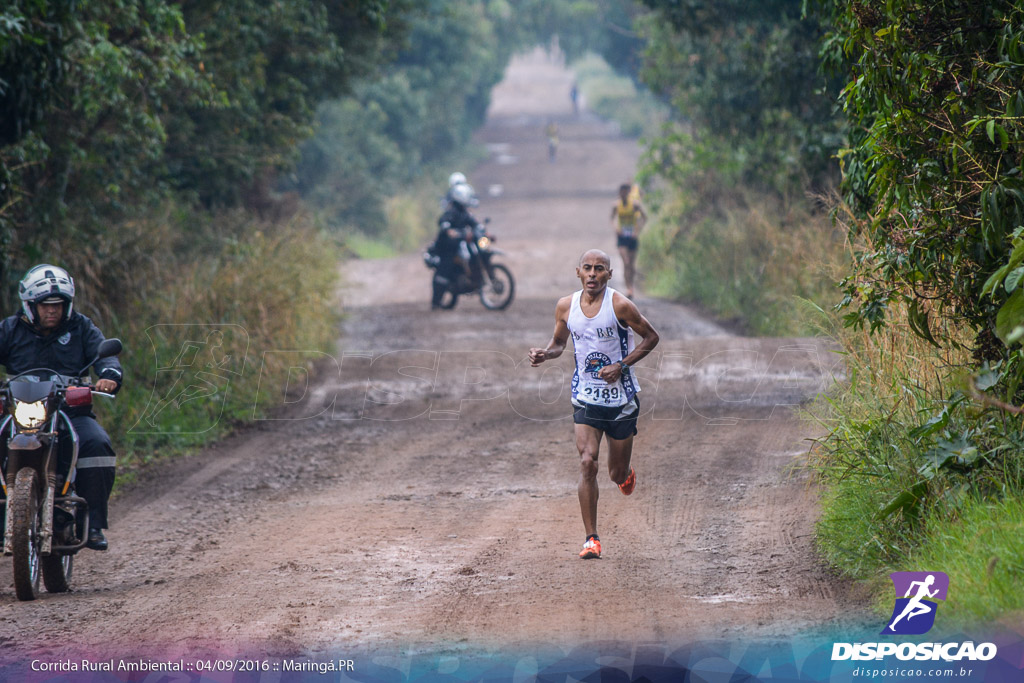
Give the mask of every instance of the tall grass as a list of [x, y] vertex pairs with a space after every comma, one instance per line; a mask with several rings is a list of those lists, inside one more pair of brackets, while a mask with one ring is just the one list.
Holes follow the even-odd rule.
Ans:
[[337, 334], [337, 249], [335, 241], [317, 229], [308, 217], [300, 214], [281, 224], [260, 223], [244, 212], [213, 215], [180, 214], [169, 208], [158, 218], [115, 226], [87, 248], [67, 250], [57, 258], [75, 274], [79, 286], [75, 301], [78, 309], [93, 318], [107, 336], [120, 336], [126, 347], [120, 358], [125, 370], [124, 387], [115, 401], [96, 401], [99, 418], [110, 433], [119, 453], [119, 466], [130, 468], [163, 455], [178, 453], [209, 442], [283, 403], [278, 388], [267, 383], [281, 379], [280, 362], [294, 362], [296, 356], [265, 355], [265, 351], [298, 350], [313, 358], [316, 351], [330, 351]]
[[824, 212], [814, 213], [808, 203], [785, 204], [767, 197], [747, 195], [744, 200], [725, 203], [720, 211], [701, 215], [689, 205], [693, 200], [677, 199], [675, 206], [662, 202], [640, 240], [639, 267], [647, 293], [696, 303], [721, 318], [734, 321], [752, 333], [764, 335], [794, 335], [811, 331], [803, 316], [801, 300], [809, 300], [824, 308], [838, 301], [834, 284], [844, 241]]
[[450, 160], [432, 163], [427, 172], [419, 176], [417, 180], [398, 189], [385, 201], [384, 208], [385, 220], [380, 229], [370, 233], [352, 225], [338, 236], [345, 256], [363, 259], [385, 258], [420, 250], [436, 237], [438, 226], [437, 221], [443, 210], [442, 200], [448, 188], [448, 176], [456, 170], [466, 173], [470, 184], [473, 185], [472, 169], [488, 157], [485, 146], [471, 144], [459, 150]]
[[969, 624], [990, 623], [1008, 613], [1024, 609], [1024, 599], [1021, 595], [1021, 586], [1024, 579], [1024, 546], [1020, 543], [1024, 534], [1024, 497], [1018, 487], [1010, 496], [993, 500], [973, 499], [958, 512], [954, 523], [933, 524], [925, 539], [908, 553], [901, 566], [919, 568], [935, 568], [949, 574], [951, 589], [944, 610], [950, 610], [961, 622]]
[[1024, 442], [1021, 419], [978, 404], [970, 398], [971, 362], [965, 330], [945, 329], [942, 337], [960, 341], [947, 348], [936, 348], [912, 333], [904, 308], [892, 307], [889, 327], [875, 335], [843, 328], [831, 318], [826, 331], [841, 345], [849, 378], [810, 412], [830, 433], [820, 443], [812, 463], [826, 487], [817, 531], [818, 546], [823, 557], [846, 575], [875, 585], [878, 611], [891, 610], [892, 588], [885, 576], [892, 571], [943, 571], [950, 575], [951, 589], [944, 616], [962, 624], [988, 621], [1008, 611], [1024, 608], [1024, 596], [1017, 588], [1024, 577], [1024, 554], [1020, 549], [1019, 534], [1024, 516]]
[[573, 62], [570, 67], [575, 74], [578, 86], [583, 94], [586, 107], [603, 118], [617, 122], [623, 135], [637, 138], [654, 135], [669, 116], [669, 108], [647, 91], [629, 78], [618, 74], [598, 55], [591, 53]]
[[887, 575], [894, 571], [945, 571], [951, 578], [950, 597], [943, 611], [946, 625], [982, 623], [1024, 608], [1024, 554], [1018, 541], [1024, 516], [1024, 418], [976, 401], [978, 367], [971, 354], [973, 334], [950, 319], [932, 325], [937, 338], [951, 341], [941, 349], [914, 335], [905, 306], [891, 304], [886, 327], [874, 334], [844, 327], [831, 306], [839, 299], [834, 283], [849, 270], [844, 231], [807, 202], [777, 201], [750, 193], [734, 192], [731, 198], [719, 192], [712, 201], [702, 202], [697, 194], [654, 197], [655, 217], [641, 238], [640, 269], [649, 293], [696, 302], [721, 317], [733, 318], [754, 334], [816, 334], [834, 339], [844, 370], [832, 391], [807, 410], [808, 417], [827, 430], [809, 463], [822, 484], [822, 512], [817, 525], [817, 548], [826, 561], [845, 575], [873, 586], [876, 607], [881, 613], [892, 607], [892, 587]]

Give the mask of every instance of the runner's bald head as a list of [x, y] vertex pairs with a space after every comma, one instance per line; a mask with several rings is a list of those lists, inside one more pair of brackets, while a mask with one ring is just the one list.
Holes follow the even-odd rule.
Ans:
[[597, 249], [591, 249], [582, 254], [579, 260], [578, 266], [582, 266], [587, 259], [591, 257], [596, 257], [602, 260], [606, 267], [610, 269], [611, 265], [609, 256], [604, 251]]

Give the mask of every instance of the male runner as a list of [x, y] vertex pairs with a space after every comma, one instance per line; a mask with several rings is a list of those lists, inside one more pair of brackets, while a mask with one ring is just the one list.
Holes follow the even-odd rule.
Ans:
[[[639, 405], [637, 394], [639, 387], [630, 367], [649, 354], [659, 342], [658, 334], [632, 301], [607, 285], [612, 275], [609, 256], [601, 250], [590, 250], [582, 255], [576, 270], [584, 289], [558, 300], [556, 308], [556, 324], [552, 338], [545, 348], [531, 348], [529, 354], [531, 365], [535, 367], [562, 354], [571, 335], [574, 343], [575, 366], [570, 396], [574, 407], [575, 438], [580, 460], [580, 478], [578, 494], [587, 541], [579, 555], [581, 559], [601, 558], [601, 545], [597, 530], [598, 485], [597, 480], [599, 447], [603, 436], [607, 435], [609, 449], [608, 466], [609, 476], [626, 496], [632, 493], [636, 483], [636, 474], [630, 463]], [[643, 339], [634, 345], [634, 333]]]

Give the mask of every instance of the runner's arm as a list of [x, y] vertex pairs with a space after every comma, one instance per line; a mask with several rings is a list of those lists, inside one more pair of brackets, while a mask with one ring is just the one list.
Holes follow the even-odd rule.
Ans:
[[[624, 326], [629, 328], [643, 339], [635, 347], [623, 360], [628, 366], [632, 366], [644, 358], [656, 347], [660, 340], [658, 333], [630, 299], [616, 292], [613, 298], [613, 308], [618, 321]], [[613, 383], [621, 377], [622, 369], [620, 364], [617, 363], [603, 367], [597, 375], [609, 383]]]
[[546, 360], [551, 360], [560, 356], [564, 350], [568, 341], [569, 331], [567, 323], [571, 300], [571, 296], [561, 298], [556, 306], [556, 321], [553, 336], [545, 348], [534, 347], [530, 349], [529, 356], [532, 367], [536, 367]]

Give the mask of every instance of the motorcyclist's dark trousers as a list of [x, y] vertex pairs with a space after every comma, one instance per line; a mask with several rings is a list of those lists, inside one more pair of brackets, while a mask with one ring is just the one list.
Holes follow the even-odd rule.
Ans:
[[443, 258], [435, 271], [432, 283], [432, 306], [436, 307], [440, 305], [445, 291], [449, 289], [455, 290], [457, 278], [463, 271], [455, 262], [453, 257]]
[[76, 492], [89, 503], [89, 527], [94, 528], [107, 529], [107, 505], [115, 479], [115, 455], [109, 436], [95, 418], [84, 415], [72, 417], [71, 421], [79, 437], [79, 452], [75, 485]]

